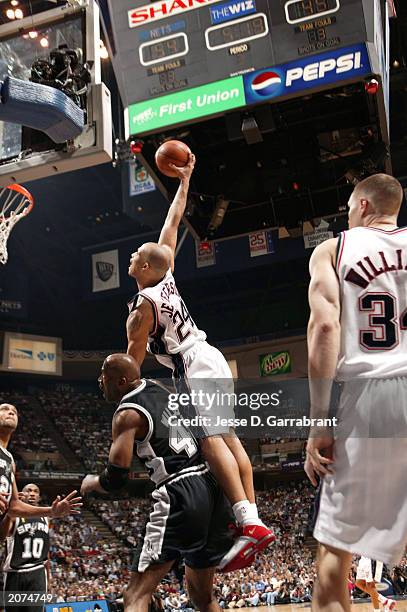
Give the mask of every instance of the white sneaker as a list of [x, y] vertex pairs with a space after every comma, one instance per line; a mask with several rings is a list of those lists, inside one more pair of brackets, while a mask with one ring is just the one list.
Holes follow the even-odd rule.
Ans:
[[391, 599], [387, 599], [387, 602], [385, 603], [383, 608], [384, 612], [389, 612], [395, 610], [396, 605], [396, 601]]

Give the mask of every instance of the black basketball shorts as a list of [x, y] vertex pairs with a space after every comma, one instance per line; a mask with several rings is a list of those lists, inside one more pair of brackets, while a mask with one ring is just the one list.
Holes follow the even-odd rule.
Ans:
[[[45, 567], [38, 567], [40, 568], [30, 571], [24, 572], [10, 571], [5, 574], [4, 581], [4, 592], [25, 593], [47, 593], [47, 575]], [[43, 605], [17, 606], [13, 605], [8, 607], [6, 604], [5, 608], [6, 612], [40, 612], [44, 609]]]
[[233, 544], [233, 534], [228, 526], [234, 522], [230, 504], [212, 474], [206, 467], [197, 471], [193, 468], [186, 473], [173, 477], [170, 482], [160, 486], [152, 493], [153, 507], [145, 527], [144, 536], [135, 550], [132, 571], [143, 572], [152, 565], [183, 560], [186, 565], [194, 569], [202, 569], [216, 566]]

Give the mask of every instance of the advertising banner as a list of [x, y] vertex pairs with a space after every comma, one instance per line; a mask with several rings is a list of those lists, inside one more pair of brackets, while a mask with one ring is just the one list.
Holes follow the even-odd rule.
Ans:
[[285, 374], [291, 372], [291, 359], [289, 351], [283, 351], [279, 352], [275, 352], [259, 356], [259, 360], [260, 372], [261, 376], [272, 376], [281, 374]]

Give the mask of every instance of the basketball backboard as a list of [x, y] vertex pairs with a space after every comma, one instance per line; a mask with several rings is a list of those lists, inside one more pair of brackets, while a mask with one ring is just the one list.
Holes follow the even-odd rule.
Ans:
[[80, 62], [88, 65], [91, 80], [84, 98], [84, 109], [86, 113], [86, 123], [84, 132], [66, 145], [56, 145], [41, 132], [12, 123], [0, 122], [0, 186], [29, 181], [110, 161], [112, 157], [112, 135], [110, 93], [106, 86], [101, 82], [101, 74], [99, 8], [94, 0], [72, 0], [61, 6], [0, 25], [0, 81], [9, 76], [26, 81], [30, 79], [33, 61], [49, 58], [50, 51], [63, 46], [76, 52]]

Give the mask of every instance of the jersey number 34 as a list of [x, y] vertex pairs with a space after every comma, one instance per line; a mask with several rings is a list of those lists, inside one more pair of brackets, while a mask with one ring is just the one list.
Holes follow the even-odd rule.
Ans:
[[389, 293], [378, 293], [371, 292], [363, 294], [359, 299], [359, 310], [364, 313], [368, 314], [369, 324], [369, 328], [360, 330], [360, 344], [364, 349], [371, 350], [390, 350], [396, 347], [399, 342], [399, 331], [407, 330], [407, 308], [399, 317], [397, 313], [396, 298]]

